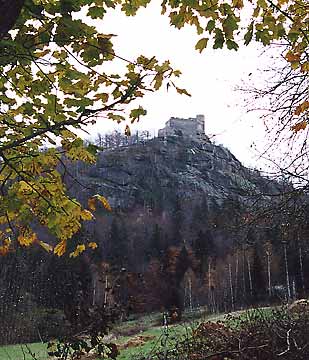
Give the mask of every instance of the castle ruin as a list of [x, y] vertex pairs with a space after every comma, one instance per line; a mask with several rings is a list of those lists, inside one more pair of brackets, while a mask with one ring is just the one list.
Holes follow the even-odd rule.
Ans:
[[185, 119], [183, 118], [171, 117], [165, 124], [165, 128], [158, 130], [158, 137], [162, 137], [165, 138], [169, 136], [182, 136], [191, 138], [196, 140], [200, 140], [209, 141], [209, 138], [205, 134], [205, 119], [204, 115], [198, 115], [194, 118], [189, 118]]

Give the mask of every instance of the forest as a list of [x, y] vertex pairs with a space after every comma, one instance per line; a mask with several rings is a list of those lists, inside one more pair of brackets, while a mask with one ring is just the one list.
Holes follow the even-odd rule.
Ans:
[[[74, 244], [93, 243], [93, 248], [86, 251], [80, 244], [74, 251], [74, 245], [61, 257], [52, 257], [42, 249], [35, 248], [23, 249], [1, 258], [1, 298], [6, 299], [1, 306], [1, 318], [4, 324], [1, 335], [2, 343], [34, 342], [52, 337], [75, 327], [79, 328], [87, 318], [86, 313], [92, 308], [103, 308], [115, 313], [115, 317], [124, 321], [134, 314], [168, 311], [175, 322], [180, 320], [184, 309], [206, 308], [209, 313], [228, 312], [255, 306], [266, 306], [283, 303], [307, 296], [309, 286], [307, 201], [306, 197], [296, 197], [292, 186], [266, 178], [242, 166], [230, 152], [219, 145], [198, 143], [181, 137], [167, 139], [167, 145], [157, 138], [116, 145], [100, 154], [95, 165], [67, 162], [66, 171], [70, 174], [78, 173], [79, 185], [72, 181], [72, 175], [66, 175], [71, 194], [83, 202], [108, 184], [109, 190], [104, 192], [112, 205], [112, 211], [99, 204], [95, 212], [95, 219], [88, 222], [74, 238]], [[194, 163], [196, 169], [205, 163], [205, 156], [212, 161], [212, 166], [202, 170], [193, 180], [184, 173], [187, 162]], [[207, 175], [206, 183], [211, 185], [211, 176], [218, 180], [208, 192], [184, 182], [185, 178], [203, 185], [201, 177]], [[37, 233], [46, 242], [52, 243], [42, 228], [37, 226]], [[225, 189], [220, 188], [220, 198], [216, 197], [215, 187], [219, 185], [219, 172]], [[124, 183], [124, 178], [127, 183], [120, 198], [118, 185]], [[132, 194], [129, 183], [140, 187]], [[290, 211], [285, 213], [277, 212], [282, 206]], [[111, 191], [111, 185], [114, 178], [118, 180]], [[207, 146], [204, 156], [198, 152]], [[196, 155], [188, 151], [194, 146]], [[127, 163], [124, 173], [121, 163]], [[81, 183], [87, 183], [87, 188], [82, 188]], [[233, 169], [238, 166], [236, 178]], [[135, 175], [128, 179], [128, 172]], [[230, 182], [237, 179], [237, 186]]]

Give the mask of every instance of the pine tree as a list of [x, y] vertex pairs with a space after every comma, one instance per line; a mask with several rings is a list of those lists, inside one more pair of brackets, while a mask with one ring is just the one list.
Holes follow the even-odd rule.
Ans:
[[178, 246], [182, 241], [182, 235], [181, 231], [183, 227], [184, 217], [179, 196], [177, 196], [175, 200], [174, 207], [172, 214], [172, 230], [170, 246]]
[[150, 242], [147, 251], [147, 258], [149, 259], [156, 258], [160, 258], [162, 254], [162, 245], [161, 247], [162, 236], [160, 226], [157, 224], [155, 224], [153, 230], [153, 231], [150, 237]]
[[199, 260], [200, 264], [200, 270], [203, 274], [204, 273], [209, 270], [208, 269], [208, 261], [209, 257], [217, 255], [216, 254], [216, 249], [214, 241], [212, 234], [210, 230], [206, 230], [204, 233], [201, 229], [197, 234], [197, 238], [193, 241], [193, 247], [192, 245], [196, 258]]
[[266, 293], [267, 285], [266, 287], [265, 271], [264, 271], [262, 262], [260, 257], [258, 247], [256, 243], [253, 248], [252, 261], [252, 273], [253, 295], [253, 300], [255, 301], [259, 301], [263, 299], [265, 297]]
[[120, 227], [118, 222], [116, 218], [114, 218], [111, 224], [109, 240], [109, 261], [112, 267], [116, 269], [126, 268], [128, 261], [128, 245], [127, 241], [126, 230], [124, 224]]

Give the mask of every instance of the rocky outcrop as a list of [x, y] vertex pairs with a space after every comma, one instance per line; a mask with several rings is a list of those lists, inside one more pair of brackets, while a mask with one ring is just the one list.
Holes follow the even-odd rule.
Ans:
[[207, 141], [199, 141], [180, 136], [156, 138], [145, 143], [101, 151], [96, 164], [85, 170], [82, 174], [82, 179], [93, 192], [104, 194], [108, 199], [113, 207], [119, 207], [125, 209], [131, 208], [139, 204], [151, 207], [157, 206], [168, 207], [170, 202], [176, 196], [184, 201], [188, 201], [203, 196], [219, 205], [227, 198], [232, 198], [240, 200], [258, 194], [270, 194], [279, 191], [279, 184], [261, 176], [259, 172], [245, 167], [235, 157], [231, 152], [222, 146], [215, 145]]

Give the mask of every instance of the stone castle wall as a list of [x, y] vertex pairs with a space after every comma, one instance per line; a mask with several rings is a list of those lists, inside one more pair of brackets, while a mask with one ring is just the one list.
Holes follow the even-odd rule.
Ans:
[[205, 124], [204, 115], [198, 115], [194, 118], [190, 118], [186, 119], [182, 118], [177, 118], [173, 117], [169, 119], [166, 123], [164, 128], [159, 130], [158, 135], [159, 137], [174, 136], [183, 136], [190, 137], [195, 139], [201, 137], [206, 137], [205, 132]]

